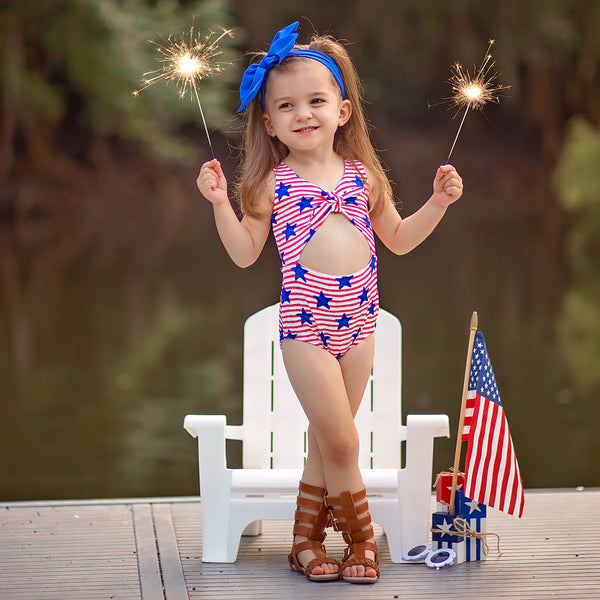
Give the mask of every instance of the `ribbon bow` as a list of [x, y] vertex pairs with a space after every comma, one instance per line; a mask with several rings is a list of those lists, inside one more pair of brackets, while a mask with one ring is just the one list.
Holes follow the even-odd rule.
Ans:
[[241, 102], [238, 112], [244, 111], [261, 90], [266, 80], [267, 75], [270, 69], [279, 64], [286, 58], [293, 47], [298, 37], [296, 30], [299, 25], [298, 20], [280, 30], [275, 34], [267, 53], [258, 63], [251, 64], [244, 73], [240, 86], [240, 98]]

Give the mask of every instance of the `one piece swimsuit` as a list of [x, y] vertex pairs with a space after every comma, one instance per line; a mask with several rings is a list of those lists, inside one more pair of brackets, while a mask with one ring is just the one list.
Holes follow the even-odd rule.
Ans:
[[[368, 337], [375, 329], [379, 306], [377, 271], [377, 259], [374, 236], [369, 216], [368, 181], [364, 167], [359, 161], [345, 160], [343, 177], [332, 192], [327, 192], [318, 186], [301, 178], [286, 164], [282, 162], [274, 168], [275, 180], [275, 195], [272, 219], [272, 228], [281, 261], [282, 283], [279, 318], [280, 342], [287, 338], [304, 341], [325, 349], [338, 359], [352, 347]], [[369, 245], [371, 256], [367, 264], [357, 272], [341, 276], [324, 274], [306, 267], [300, 263], [300, 256], [306, 244], [332, 212], [342, 213], [365, 237]]]

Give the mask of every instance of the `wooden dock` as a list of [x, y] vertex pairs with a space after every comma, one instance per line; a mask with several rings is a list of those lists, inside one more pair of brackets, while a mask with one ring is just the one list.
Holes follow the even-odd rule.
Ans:
[[[525, 514], [521, 520], [490, 510], [486, 528], [501, 535], [502, 557], [492, 549], [486, 561], [452, 566], [436, 571], [421, 564], [391, 564], [384, 537], [378, 529], [382, 577], [378, 584], [361, 586], [339, 582], [313, 583], [288, 569], [286, 559], [291, 543], [291, 524], [283, 522], [265, 522], [263, 535], [243, 538], [237, 563], [229, 564], [201, 563], [200, 502], [193, 498], [54, 502], [0, 503], [0, 600], [100, 600], [289, 599], [301, 598], [396, 599], [492, 600], [497, 599], [600, 599], [600, 490], [543, 490], [526, 492]], [[328, 552], [333, 555], [341, 554], [343, 545], [338, 533], [328, 536]]]

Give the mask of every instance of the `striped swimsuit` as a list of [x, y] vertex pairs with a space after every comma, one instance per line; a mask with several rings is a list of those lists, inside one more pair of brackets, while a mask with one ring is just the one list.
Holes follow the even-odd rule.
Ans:
[[[272, 219], [272, 228], [281, 261], [282, 283], [279, 319], [281, 343], [286, 338], [301, 340], [325, 349], [338, 359], [352, 347], [366, 338], [374, 331], [379, 307], [375, 242], [368, 212], [368, 196], [366, 172], [363, 165], [357, 161], [345, 160], [343, 177], [332, 192], [327, 192], [300, 177], [283, 162], [275, 168], [275, 195]], [[325, 274], [309, 269], [300, 263], [300, 256], [307, 242], [332, 212], [342, 213], [366, 237], [372, 257], [363, 268], [350, 275], [338, 276]]]

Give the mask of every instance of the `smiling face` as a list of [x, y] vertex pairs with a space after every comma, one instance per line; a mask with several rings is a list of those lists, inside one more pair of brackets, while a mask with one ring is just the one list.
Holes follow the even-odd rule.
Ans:
[[342, 99], [340, 89], [327, 67], [312, 59], [302, 59], [288, 63], [283, 68], [275, 69], [269, 73], [265, 95], [265, 110], [263, 119], [266, 130], [269, 135], [277, 138], [289, 149], [290, 153], [326, 149], [333, 149], [334, 136], [338, 128], [346, 123], [350, 117], [352, 110], [351, 101]]

